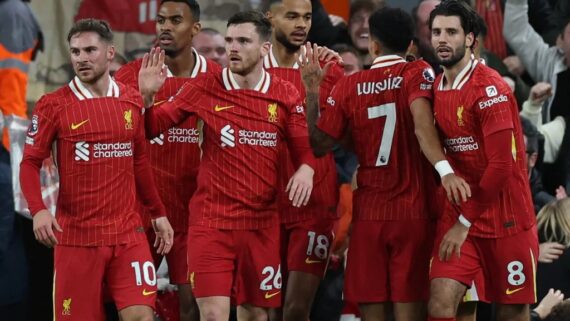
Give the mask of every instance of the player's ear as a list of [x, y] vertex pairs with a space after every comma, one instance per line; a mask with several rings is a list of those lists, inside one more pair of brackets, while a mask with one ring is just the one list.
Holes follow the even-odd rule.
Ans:
[[264, 41], [266, 42], [263, 42], [260, 49], [260, 53], [261, 57], [265, 57], [269, 52], [271, 45], [272, 44], [268, 41]]
[[114, 59], [116, 50], [115, 51], [115, 47], [111, 44], [110, 43], [107, 47], [107, 58], [110, 62], [111, 61]]
[[201, 23], [199, 22], [195, 22], [192, 27], [191, 34], [192, 32], [192, 37], [196, 36], [201, 30]]
[[466, 35], [466, 46], [467, 48], [471, 48], [473, 45], [475, 41], [475, 38], [473, 33], [471, 32]]
[[368, 44], [369, 54], [372, 56], [380, 56], [382, 50], [382, 46], [380, 42], [370, 37], [369, 38], [369, 46]]

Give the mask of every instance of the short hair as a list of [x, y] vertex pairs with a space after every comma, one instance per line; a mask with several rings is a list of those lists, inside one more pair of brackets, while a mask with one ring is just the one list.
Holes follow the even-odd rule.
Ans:
[[188, 5], [192, 14], [192, 16], [195, 22], [201, 21], [200, 20], [200, 16], [201, 12], [200, 11], [200, 7], [199, 3], [195, 0], [161, 0], [161, 5], [167, 2], [171, 2], [184, 3]]
[[230, 17], [228, 21], [227, 26], [236, 25], [247, 23], [252, 23], [255, 27], [256, 30], [259, 35], [261, 40], [265, 41], [269, 41], [271, 34], [272, 30], [271, 23], [265, 15], [258, 11], [250, 10], [246, 11], [239, 12]]
[[[390, 53], [399, 53], [406, 52], [414, 36], [414, 27], [413, 18], [405, 11], [399, 8], [385, 7], [374, 12], [369, 19], [369, 28], [371, 36], [382, 43]], [[394, 29], [399, 31], [394, 33]]]
[[349, 10], [350, 10], [349, 21], [350, 21], [355, 13], [359, 11], [364, 10], [370, 12], [374, 12], [375, 10], [380, 8], [384, 6], [385, 5], [381, 5], [379, 6], [372, 0], [357, 0], [353, 2], [352, 3]]
[[[436, 16], [455, 16], [459, 17], [461, 24], [465, 34], [473, 33], [475, 39], [479, 35], [480, 29], [479, 23], [477, 22], [478, 16], [477, 12], [470, 6], [466, 2], [459, 0], [443, 0], [440, 4], [436, 6], [434, 10], [430, 14], [429, 25], [430, 31], [432, 28], [433, 22]], [[472, 49], [475, 44], [475, 40], [471, 48]]]
[[359, 53], [354, 47], [348, 44], [344, 43], [338, 43], [336, 44], [332, 45], [330, 49], [340, 54], [346, 53], [348, 52], [353, 54], [357, 57], [359, 57], [360, 54]]
[[479, 33], [482, 37], [486, 37], [488, 33], [488, 29], [487, 24], [484, 19], [483, 17], [478, 14], [477, 15], [477, 21], [479, 28]]
[[75, 22], [69, 32], [67, 38], [68, 44], [72, 37], [80, 33], [85, 32], [94, 32], [98, 34], [101, 39], [109, 43], [113, 43], [113, 34], [111, 29], [108, 23], [104, 20], [90, 18], [86, 19], [82, 19]]

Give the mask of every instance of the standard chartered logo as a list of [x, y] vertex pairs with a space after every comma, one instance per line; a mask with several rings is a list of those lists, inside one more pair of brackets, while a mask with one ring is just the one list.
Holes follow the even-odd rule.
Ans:
[[133, 157], [132, 142], [120, 143], [96, 143], [92, 145], [84, 141], [79, 142], [75, 143], [75, 161], [88, 161], [92, 158], [112, 158]]
[[78, 161], [82, 160], [83, 161], [88, 161], [89, 159], [90, 152], [88, 148], [89, 148], [89, 144], [84, 141], [80, 141], [75, 144], [76, 149], [75, 150], [75, 160]]
[[224, 147], [235, 147], [235, 138], [234, 134], [235, 132], [233, 128], [232, 129], [230, 125], [225, 125], [221, 130], [221, 146]]
[[[258, 131], [254, 131], [242, 129], [237, 132], [237, 143], [244, 145], [267, 147], [277, 147], [277, 132]], [[236, 131], [229, 125], [225, 125], [221, 130], [221, 147], [235, 147], [236, 143]]]

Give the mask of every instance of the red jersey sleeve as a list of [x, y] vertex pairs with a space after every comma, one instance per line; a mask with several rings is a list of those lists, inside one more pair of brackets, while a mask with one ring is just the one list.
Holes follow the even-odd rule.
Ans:
[[507, 129], [514, 129], [511, 108], [516, 108], [518, 107], [511, 105], [516, 103], [509, 89], [501, 85], [492, 85], [481, 88], [475, 101], [474, 109], [479, 118], [483, 135], [488, 136], [496, 132]]
[[297, 167], [304, 163], [315, 169], [316, 167], [316, 159], [315, 159], [310, 146], [308, 134], [308, 129], [303, 105], [298, 91], [291, 86], [289, 94], [292, 98], [288, 107], [289, 111], [289, 115], [286, 126], [287, 134], [287, 141], [288, 147], [291, 153], [293, 164]]
[[321, 111], [325, 110], [328, 106], [327, 105], [327, 100], [330, 95], [333, 88], [344, 75], [344, 72], [342, 68], [338, 63], [334, 63], [330, 68], [322, 82], [320, 86], [320, 91], [319, 95], [320, 97], [319, 106]]
[[407, 70], [404, 76], [406, 89], [408, 100], [408, 106], [411, 106], [414, 101], [419, 98], [425, 98], [431, 101], [433, 100], [433, 84], [435, 80], [435, 74], [432, 68], [424, 60], [420, 60], [415, 62], [409, 63], [411, 68]]
[[343, 136], [346, 127], [348, 123], [348, 118], [345, 109], [350, 105], [346, 102], [346, 98], [348, 95], [348, 89], [344, 78], [334, 87], [326, 101], [326, 105], [325, 109], [320, 116], [317, 122], [317, 127], [330, 136], [338, 140]]
[[152, 169], [148, 159], [146, 149], [147, 144], [145, 140], [144, 131], [144, 124], [140, 123], [137, 129], [137, 134], [134, 143], [134, 172], [137, 194], [139, 195], [142, 202], [149, 211], [152, 218], [155, 219], [159, 217], [166, 216], [166, 210], [160, 198], [153, 177]]
[[145, 127], [146, 137], [150, 139], [155, 137], [164, 131], [180, 123], [192, 114], [196, 112], [197, 108], [196, 104], [202, 95], [202, 91], [201, 87], [196, 85], [195, 80], [189, 80], [181, 87], [177, 94], [164, 103], [147, 108], [144, 116], [145, 120]]
[[43, 202], [41, 193], [40, 176], [40, 170], [44, 159], [48, 158], [51, 152], [52, 145], [57, 135], [57, 122], [55, 106], [49, 100], [45, 95], [37, 103], [33, 113], [32, 120], [27, 134], [23, 158], [20, 167], [20, 182], [23, 193], [28, 203], [28, 206], [32, 216], [41, 210], [46, 208]]

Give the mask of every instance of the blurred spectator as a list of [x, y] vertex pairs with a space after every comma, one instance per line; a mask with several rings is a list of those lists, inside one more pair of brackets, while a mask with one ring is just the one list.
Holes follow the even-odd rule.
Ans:
[[[549, 316], [547, 320], [550, 321], [566, 321], [570, 320], [570, 300], [565, 300], [552, 308], [551, 314]], [[563, 1], [568, 1], [566, 0], [560, 0]]]
[[368, 19], [373, 12], [380, 8], [373, 0], [357, 0], [351, 4], [350, 11], [350, 17], [348, 25], [348, 35], [350, 39], [350, 43], [358, 50], [360, 58], [362, 61], [364, 66], [370, 66], [372, 62], [370, 55], [368, 53], [368, 44], [369, 32]]
[[214, 61], [223, 67], [227, 67], [227, 57], [225, 49], [225, 41], [223, 36], [216, 29], [210, 28], [202, 28], [200, 32], [195, 36], [192, 41], [192, 45], [196, 50], [197, 52], [205, 57]]
[[520, 59], [524, 67], [535, 81], [539, 82], [543, 81], [551, 84], [553, 96], [546, 100], [546, 106], [543, 110], [543, 120], [548, 121], [559, 115], [565, 116], [570, 115], [570, 91], [566, 90], [557, 91], [556, 88], [570, 88], [570, 72], [567, 67], [570, 62], [570, 24], [566, 23], [560, 30], [560, 36], [562, 48], [550, 47], [534, 29], [529, 23], [528, 12], [528, 0], [508, 0], [505, 6], [504, 32], [505, 38], [511, 47]]
[[[36, 19], [27, 4], [20, 0], [0, 0], [0, 65], [0, 117], [14, 115], [26, 118], [27, 113], [26, 94], [29, 64], [35, 57], [37, 51], [43, 49], [42, 34]], [[0, 315], [2, 319], [11, 320], [24, 320], [26, 312], [25, 301], [28, 289], [28, 272], [22, 237], [22, 228], [15, 214], [11, 177], [11, 171], [9, 155], [9, 143], [7, 131], [3, 131], [3, 139], [0, 145], [0, 285]]]
[[[537, 295], [541, 297], [545, 296], [551, 288], [555, 288], [559, 289], [564, 293], [570, 293], [570, 251], [567, 246], [570, 246], [570, 198], [566, 198], [547, 204], [539, 213], [537, 217], [537, 225], [539, 242], [542, 244], [546, 242], [557, 243], [562, 245], [558, 250], [563, 249], [563, 253], [551, 263], [545, 263], [543, 259], [539, 262], [537, 270]], [[546, 248], [542, 245], [542, 251]], [[545, 253], [542, 253], [543, 258]]]
[[485, 38], [485, 45], [490, 51], [501, 59], [504, 59], [507, 55], [507, 48], [502, 34], [503, 18], [502, 10], [500, 0], [475, 0], [475, 5], [474, 6], [481, 17], [489, 27], [489, 31]]
[[431, 31], [429, 27], [429, 18], [431, 11], [442, 1], [438, 0], [424, 0], [419, 3], [417, 8], [413, 9], [413, 16], [415, 20], [416, 32], [416, 41], [418, 48], [418, 55], [429, 63], [437, 74], [441, 73], [441, 69], [437, 61], [431, 42]]
[[336, 51], [341, 57], [343, 61], [344, 73], [347, 76], [355, 73], [362, 70], [363, 66], [362, 62], [360, 58], [357, 50], [353, 47], [349, 45], [345, 44], [339, 44], [332, 46], [332, 50]]

